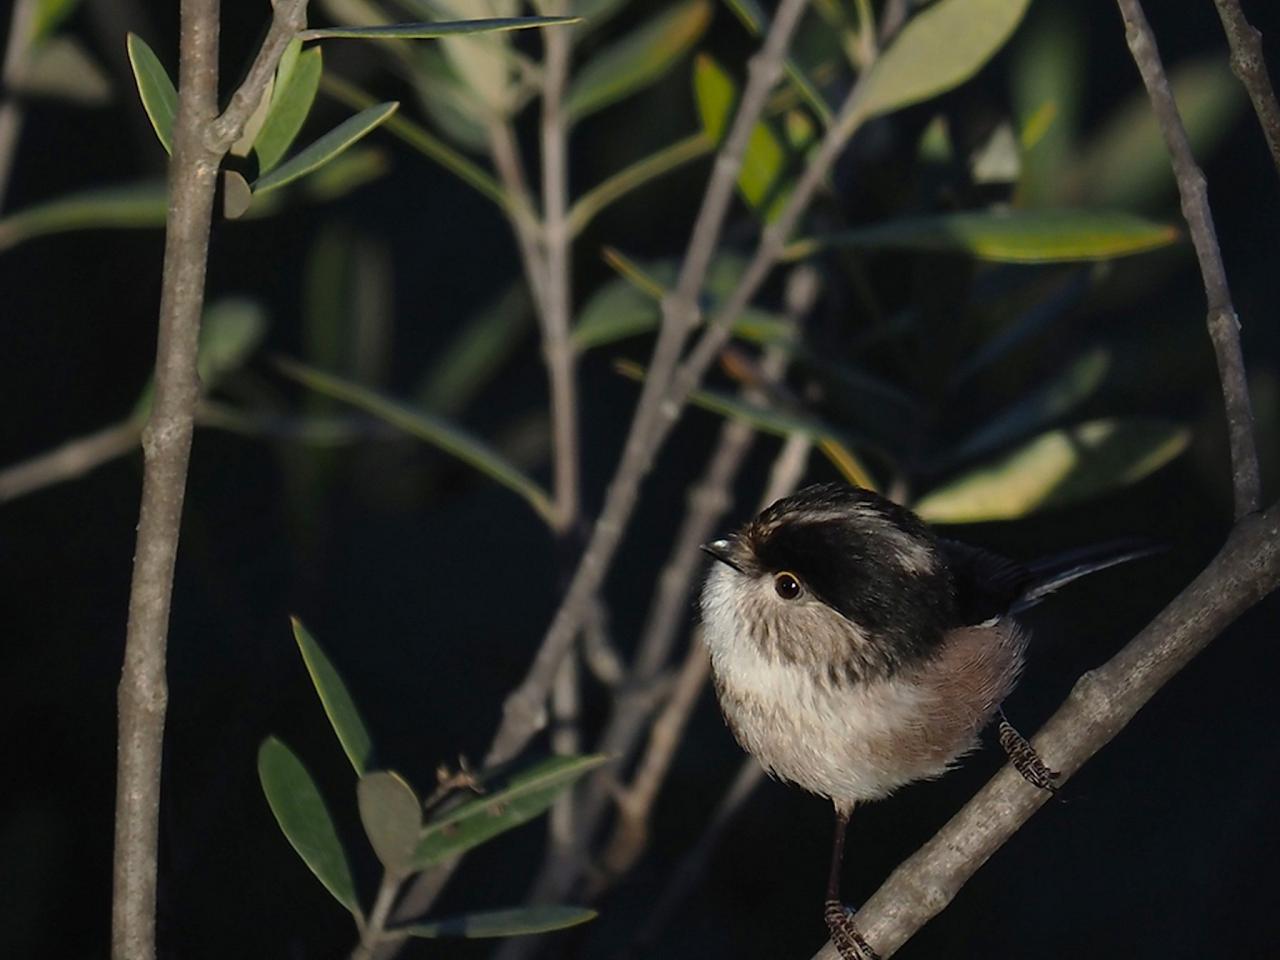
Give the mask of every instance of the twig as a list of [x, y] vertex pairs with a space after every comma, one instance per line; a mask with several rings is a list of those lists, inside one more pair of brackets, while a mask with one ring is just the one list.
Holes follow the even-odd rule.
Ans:
[[1230, 62], [1232, 69], [1248, 93], [1278, 173], [1280, 173], [1280, 110], [1263, 55], [1260, 32], [1247, 21], [1238, 0], [1214, 0], [1231, 50]]
[[351, 960], [369, 960], [386, 937], [386, 926], [403, 878], [389, 871], [385, 871], [367, 921], [361, 929], [360, 941], [351, 954]]
[[[248, 110], [227, 109], [223, 136], [212, 136], [217, 118], [219, 0], [182, 0], [180, 11], [179, 95], [169, 175], [170, 204], [167, 218], [153, 407], [142, 435], [144, 472], [123, 669], [118, 694], [118, 761], [113, 878], [112, 954], [115, 960], [152, 960], [155, 955], [155, 906], [161, 762], [167, 692], [165, 658], [173, 578], [195, 414], [200, 395], [196, 360], [217, 169], [256, 101], [287, 42], [278, 42], [281, 30], [293, 30], [304, 18], [306, 0], [277, 0], [272, 27], [262, 49], [273, 52], [265, 61], [262, 54], [232, 102], [248, 102]], [[261, 73], [262, 89], [251, 89]]]
[[[1236, 524], [1219, 554], [1154, 620], [1106, 664], [1081, 676], [1063, 704], [1031, 742], [1039, 755], [1066, 779], [1119, 733], [1150, 698], [1239, 616], [1280, 585], [1280, 503], [1261, 514], [1250, 514]], [[1050, 794], [1032, 787], [1008, 764], [918, 852], [901, 864], [856, 915], [859, 929], [881, 957], [887, 958], [951, 901], [966, 881], [1044, 804]], [[816, 960], [837, 960], [837, 950], [829, 942], [816, 956]]]
[[0, 69], [0, 79], [6, 93], [0, 107], [0, 210], [3, 206], [23, 120], [23, 109], [17, 89], [25, 75], [30, 54], [31, 36], [37, 4], [35, 0], [16, 0], [12, 9], [3, 63]]
[[[568, 222], [568, 127], [562, 107], [570, 66], [571, 32], [568, 28], [542, 31], [545, 53], [542, 74], [542, 107], [541, 124], [544, 264], [546, 271], [543, 308], [539, 314], [542, 321], [542, 348], [549, 375], [555, 510], [561, 536], [569, 534], [577, 523], [579, 510], [579, 453], [577, 395], [575, 380], [575, 351], [569, 336], [571, 324], [571, 253], [572, 235]], [[553, 13], [564, 13], [564, 3], [554, 5]]]
[[1253, 433], [1253, 419], [1239, 334], [1239, 322], [1233, 306], [1207, 196], [1206, 180], [1196, 161], [1161, 62], [1155, 39], [1138, 0], [1117, 0], [1126, 29], [1126, 39], [1145, 86], [1172, 161], [1183, 209], [1202, 274], [1208, 306], [1208, 328], [1215, 352], [1222, 388], [1230, 444], [1235, 515], [1237, 520], [1260, 507], [1261, 497], [1260, 473]]
[[95, 432], [69, 441], [54, 449], [0, 470], [0, 502], [12, 500], [44, 487], [75, 479], [106, 462], [131, 451], [138, 446], [142, 431], [141, 425], [133, 420], [126, 420]]
[[654, 421], [671, 406], [666, 387], [688, 333], [698, 316], [696, 299], [724, 222], [748, 138], [781, 71], [782, 58], [807, 0], [782, 0], [761, 52], [752, 58], [749, 78], [728, 139], [718, 156], [694, 229], [676, 292], [663, 300], [663, 318], [646, 380], [619, 465], [607, 491], [604, 508], [564, 598], [524, 679], [505, 701], [503, 715], [486, 760], [488, 766], [515, 756], [541, 726], [546, 697], [559, 663], [568, 650], [611, 563], [637, 499], [640, 483], [650, 468], [657, 445], [652, 441]]

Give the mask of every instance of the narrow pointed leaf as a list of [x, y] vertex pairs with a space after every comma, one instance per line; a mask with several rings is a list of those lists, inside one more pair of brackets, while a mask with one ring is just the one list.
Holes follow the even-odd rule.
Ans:
[[959, 85], [974, 75], [1006, 42], [1023, 17], [1031, 0], [938, 0], [910, 19], [897, 37], [880, 56], [860, 83], [858, 116], [863, 119], [893, 111], [938, 95]]
[[1088, 261], [1139, 254], [1172, 244], [1180, 237], [1177, 228], [1123, 212], [1070, 210], [1007, 210], [966, 212], [900, 220], [798, 241], [788, 246], [785, 256], [789, 259], [802, 259], [824, 249], [844, 247], [938, 252], [966, 254], [988, 261], [1031, 263]]
[[318, 48], [312, 48], [299, 54], [296, 61], [286, 73], [282, 62], [280, 74], [267, 117], [254, 143], [254, 151], [258, 159], [259, 173], [265, 175], [277, 165], [297, 137], [310, 111], [318, 90], [322, 69], [322, 51]]
[[703, 128], [708, 137], [718, 146], [727, 130], [730, 117], [738, 95], [737, 87], [726, 70], [708, 54], [702, 52], [694, 58], [693, 83], [696, 105]]
[[690, 162], [713, 152], [716, 144], [704, 133], [698, 133], [682, 139], [624, 168], [584, 194], [574, 203], [569, 216], [570, 231], [576, 236], [603, 209], [638, 188]]
[[472, 848], [545, 812], [559, 795], [586, 773], [605, 762], [604, 756], [557, 756], [542, 762], [510, 779], [504, 786], [474, 800], [469, 801], [428, 824], [423, 831], [416, 853], [415, 866], [420, 869], [443, 861]]
[[260, 746], [258, 757], [259, 778], [268, 803], [284, 835], [307, 866], [333, 896], [356, 917], [361, 916], [353, 879], [345, 852], [323, 799], [306, 768], [292, 751], [276, 737], [267, 737]]
[[394, 932], [421, 938], [494, 938], [546, 933], [576, 926], [594, 919], [598, 915], [595, 910], [573, 906], [545, 905], [474, 913], [395, 928]]
[[422, 805], [411, 786], [395, 772], [380, 771], [363, 775], [357, 785], [357, 797], [360, 816], [367, 836], [379, 860], [388, 871], [401, 876], [406, 871], [412, 859], [422, 827]]
[[178, 101], [176, 88], [157, 56], [141, 37], [130, 32], [127, 37], [127, 52], [142, 103], [157, 136], [167, 153], [172, 153], [173, 126]]
[[1187, 446], [1190, 432], [1178, 425], [1159, 421], [1103, 419], [1045, 433], [1007, 455], [976, 468], [926, 495], [913, 508], [926, 520], [937, 523], [965, 523], [1015, 519], [1036, 511], [1090, 499], [1140, 480], [1179, 455]]
[[684, 0], [628, 34], [623, 39], [599, 52], [578, 71], [566, 96], [565, 109], [572, 121], [577, 121], [654, 83], [679, 61], [701, 37], [710, 21], [711, 7], [709, 0]]
[[307, 669], [325, 712], [343, 748], [357, 775], [363, 775], [372, 761], [373, 751], [372, 740], [346, 685], [328, 657], [300, 621], [293, 617], [292, 624], [295, 638]]
[[371, 107], [349, 118], [287, 161], [253, 183], [255, 196], [278, 188], [312, 172], [342, 153], [391, 117], [400, 104], [393, 101]]
[[553, 515], [552, 505], [546, 492], [502, 455], [483, 442], [453, 424], [407, 406], [372, 390], [292, 361], [279, 360], [278, 365], [282, 372], [306, 386], [363, 410], [451, 454], [526, 499], [538, 514], [549, 521]]
[[42, 236], [87, 229], [135, 229], [164, 227], [167, 210], [167, 186], [161, 181], [95, 189], [75, 193], [32, 206], [0, 219], [0, 252], [28, 240]]
[[359, 27], [339, 27], [312, 29], [301, 32], [299, 36], [304, 41], [345, 38], [358, 39], [428, 39], [473, 34], [501, 32], [533, 28], [562, 26], [580, 22], [580, 17], [515, 17], [454, 21], [401, 23]]

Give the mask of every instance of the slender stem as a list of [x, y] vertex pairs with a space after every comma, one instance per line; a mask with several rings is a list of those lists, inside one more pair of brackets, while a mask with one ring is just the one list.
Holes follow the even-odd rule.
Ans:
[[0, 469], [0, 502], [11, 500], [47, 486], [75, 479], [102, 464], [135, 449], [141, 437], [141, 426], [133, 420], [126, 420], [95, 432], [69, 441], [51, 450], [14, 465]]
[[[1036, 752], [1066, 780], [1122, 730], [1148, 700], [1230, 624], [1280, 584], [1280, 503], [1261, 514], [1250, 514], [1236, 524], [1219, 554], [1163, 611], [1110, 661], [1080, 678], [1061, 707], [1031, 742]], [[1049, 793], [1029, 785], [1009, 764], [1004, 767], [919, 851], [901, 864], [857, 914], [857, 927], [882, 958], [888, 957], [952, 900], [966, 881], [1048, 800]], [[821, 960], [836, 960], [838, 953], [830, 942], [815, 956]]]
[[171, 594], [195, 412], [200, 393], [196, 357], [219, 154], [205, 143], [204, 134], [217, 113], [219, 0], [181, 0], [179, 94], [169, 179], [170, 205], [167, 219], [153, 408], [143, 433], [144, 475], [129, 608], [124, 664], [118, 694], [118, 759], [113, 886], [112, 952], [114, 960], [152, 960], [155, 955], [155, 915], [161, 763], [167, 692], [165, 661]]
[[1280, 174], [1280, 110], [1263, 55], [1260, 32], [1246, 20], [1239, 0], [1215, 0], [1231, 51], [1230, 61], [1233, 71], [1246, 89], [1263, 132], [1278, 174]]
[[0, 80], [3, 84], [5, 96], [0, 106], [0, 209], [3, 209], [9, 178], [14, 160], [23, 120], [23, 109], [17, 89], [24, 77], [29, 59], [31, 35], [37, 5], [36, 0], [16, 0], [12, 9]]
[[488, 125], [490, 153], [504, 191], [513, 201], [511, 220], [523, 268], [531, 289], [536, 310], [540, 318], [545, 314], [546, 294], [546, 270], [541, 251], [541, 227], [534, 213], [534, 207], [514, 131], [509, 121], [494, 118]]
[[[575, 351], [569, 336], [572, 322], [571, 285], [571, 254], [572, 234], [568, 222], [568, 125], [562, 106], [570, 68], [571, 32], [568, 28], [542, 31], [545, 50], [542, 78], [541, 146], [542, 150], [543, 236], [546, 272], [544, 309], [542, 313], [542, 346], [549, 377], [555, 507], [561, 535], [569, 533], [577, 523], [579, 511], [579, 449]], [[554, 12], [563, 12], [563, 3]]]
[[1156, 42], [1139, 0], [1118, 0], [1126, 31], [1126, 39], [1145, 86], [1172, 161], [1181, 200], [1182, 211], [1188, 225], [1203, 280], [1208, 307], [1208, 326], [1215, 353], [1221, 382], [1230, 444], [1235, 513], [1237, 519], [1260, 508], [1261, 482], [1253, 429], [1253, 420], [1239, 332], [1239, 322], [1234, 309], [1209, 204], [1205, 178], [1196, 161], [1162, 64]]
[[651, 438], [656, 420], [669, 406], [666, 387], [688, 333], [698, 318], [697, 298], [724, 222], [749, 135], [764, 106], [768, 93], [780, 74], [782, 58], [807, 0], [782, 0], [763, 49], [753, 58], [750, 76], [730, 133], [717, 159], [694, 229], [677, 290], [663, 302], [663, 318], [649, 370], [619, 465], [607, 491], [604, 508], [564, 598], [525, 677], [506, 700], [502, 718], [485, 763], [499, 763], [516, 755], [540, 727], [545, 700], [560, 660], [565, 656], [613, 559], [636, 502], [641, 481], [650, 469], [657, 446]]
[[401, 876], [390, 871], [385, 871], [367, 920], [361, 929], [360, 941], [351, 953], [351, 960], [370, 960], [386, 937], [386, 926], [403, 880]]

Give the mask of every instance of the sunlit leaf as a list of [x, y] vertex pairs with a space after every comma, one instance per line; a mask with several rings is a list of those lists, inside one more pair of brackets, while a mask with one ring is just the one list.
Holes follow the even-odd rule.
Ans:
[[286, 72], [282, 61], [269, 111], [253, 145], [258, 161], [260, 175], [266, 174], [276, 166], [297, 137], [310, 111], [318, 89], [323, 67], [321, 49], [313, 48], [302, 52]]
[[301, 32], [298, 36], [304, 41], [344, 38], [365, 39], [428, 39], [466, 35], [503, 32], [540, 27], [551, 27], [578, 23], [579, 17], [513, 17], [454, 21], [401, 23], [360, 27], [338, 27], [311, 29]]
[[285, 744], [275, 737], [269, 737], [263, 741], [258, 754], [258, 773], [266, 799], [284, 835], [307, 866], [333, 896], [354, 915], [361, 916], [353, 879], [347, 858], [329, 813], [316, 785], [300, 760]]
[[400, 875], [406, 871], [412, 859], [422, 827], [422, 805], [412, 788], [404, 779], [394, 772], [380, 771], [362, 775], [357, 785], [357, 801], [362, 825], [379, 860], [388, 871]]
[[394, 928], [394, 932], [422, 938], [484, 938], [507, 937], [544, 933], [573, 927], [594, 919], [598, 912], [587, 908], [553, 905], [543, 905], [472, 913], [459, 916]]
[[141, 37], [130, 32], [127, 36], [127, 52], [142, 103], [157, 136], [167, 153], [172, 153], [173, 128], [178, 101], [176, 88], [157, 56]]
[[132, 229], [164, 227], [167, 211], [167, 186], [163, 181], [137, 183], [124, 186], [100, 188], [72, 194], [26, 208], [0, 220], [0, 251], [36, 237], [72, 231], [94, 229]]
[[693, 81], [695, 100], [704, 132], [718, 145], [727, 131], [732, 112], [737, 98], [737, 87], [728, 73], [709, 54], [701, 53], [694, 58]]
[[710, 21], [712, 8], [709, 0], [683, 0], [643, 25], [627, 33], [623, 39], [597, 53], [576, 74], [566, 96], [565, 109], [570, 118], [576, 121], [640, 90], [658, 80], [700, 39]]
[[501, 788], [491, 788], [488, 794], [467, 802], [427, 824], [418, 846], [414, 864], [419, 868], [424, 868], [443, 861], [483, 843], [504, 832], [522, 824], [546, 811], [558, 796], [582, 776], [605, 761], [604, 756], [557, 756], [548, 759], [513, 777]]
[[373, 757], [372, 740], [346, 685], [328, 657], [300, 621], [293, 617], [292, 624], [295, 638], [307, 669], [325, 712], [343, 748], [357, 775], [364, 775]]
[[253, 185], [254, 194], [259, 195], [281, 187], [314, 171], [345, 151], [388, 119], [400, 105], [393, 101], [371, 107], [351, 117], [266, 175], [258, 179]]
[[1030, 0], [937, 0], [908, 21], [896, 38], [880, 56], [860, 83], [858, 114], [863, 119], [893, 111], [930, 98], [954, 88], [972, 77], [1006, 42], [1024, 15]]
[[974, 469], [932, 491], [913, 506], [924, 519], [938, 523], [965, 523], [1015, 519], [1033, 512], [1093, 498], [1142, 479], [1180, 454], [1187, 446], [1190, 434], [1184, 427], [1159, 421], [1103, 419], [1045, 433], [1009, 454]]
[[1123, 212], [1071, 210], [1024, 210], [1013, 209], [965, 212], [896, 220], [821, 237], [799, 240], [787, 246], [786, 258], [799, 260], [825, 249], [843, 247], [960, 253], [991, 261], [1029, 263], [1086, 261], [1138, 254], [1169, 245], [1180, 237], [1177, 228]]
[[1064, 415], [1091, 396], [1102, 382], [1111, 363], [1107, 350], [1096, 349], [1079, 358], [1061, 373], [993, 417], [957, 446], [952, 456], [957, 460], [980, 456], [1020, 439]]
[[441, 449], [478, 470], [524, 498], [542, 518], [550, 520], [554, 514], [549, 498], [544, 490], [490, 446], [453, 424], [386, 397], [372, 390], [292, 361], [281, 359], [277, 363], [282, 372], [308, 387], [343, 401]]

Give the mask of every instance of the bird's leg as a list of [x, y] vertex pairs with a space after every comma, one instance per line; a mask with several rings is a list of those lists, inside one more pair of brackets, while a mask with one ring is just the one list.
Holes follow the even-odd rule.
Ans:
[[857, 930], [850, 911], [846, 909], [840, 898], [840, 882], [846, 834], [851, 808], [843, 808], [837, 805], [832, 854], [824, 910], [824, 916], [831, 938], [843, 960], [879, 960], [878, 955]]
[[1032, 746], [1009, 722], [1001, 708], [999, 712], [998, 736], [999, 742], [1015, 768], [1027, 782], [1036, 787], [1056, 794], [1059, 772], [1049, 768]]

